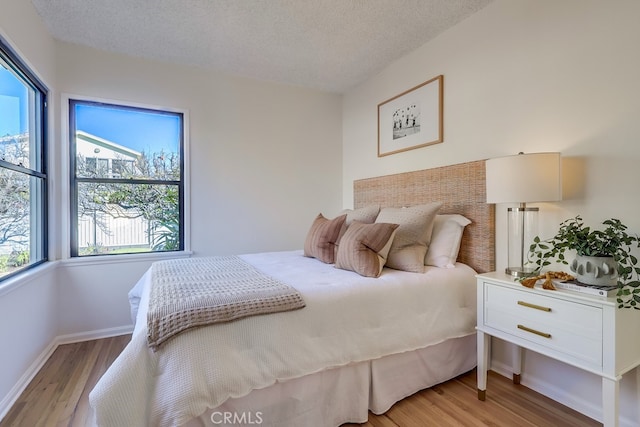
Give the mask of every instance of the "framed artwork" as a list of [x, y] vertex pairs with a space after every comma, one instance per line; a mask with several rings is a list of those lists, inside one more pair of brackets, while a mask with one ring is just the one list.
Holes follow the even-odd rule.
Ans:
[[440, 75], [383, 102], [378, 105], [378, 158], [388, 155], [443, 142], [443, 75]]

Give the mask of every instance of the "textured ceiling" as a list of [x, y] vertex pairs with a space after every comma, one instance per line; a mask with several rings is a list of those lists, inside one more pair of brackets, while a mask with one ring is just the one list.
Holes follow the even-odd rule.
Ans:
[[198, 66], [258, 79], [293, 84], [336, 92], [342, 92], [374, 75], [391, 62], [425, 43], [488, 4], [493, 0], [107, 0], [31, 0], [52, 35], [59, 40], [137, 57]]

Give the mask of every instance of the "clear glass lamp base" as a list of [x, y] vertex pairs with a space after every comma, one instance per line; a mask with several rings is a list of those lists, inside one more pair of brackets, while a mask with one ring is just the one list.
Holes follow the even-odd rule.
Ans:
[[527, 266], [527, 255], [530, 243], [537, 234], [537, 217], [539, 209], [536, 207], [527, 207], [525, 203], [521, 203], [519, 207], [512, 207], [507, 209], [508, 235], [507, 245], [508, 249], [508, 259], [506, 273], [514, 277], [522, 277], [527, 276], [536, 271], [531, 266]]
[[530, 275], [535, 271], [533, 268], [523, 267], [507, 267], [505, 270], [506, 274], [510, 275], [514, 277], [525, 277]]

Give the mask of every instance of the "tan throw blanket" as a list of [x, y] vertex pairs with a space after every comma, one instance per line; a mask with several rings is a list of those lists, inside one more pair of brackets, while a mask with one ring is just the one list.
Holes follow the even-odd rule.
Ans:
[[302, 296], [297, 290], [266, 275], [238, 257], [234, 256], [219, 256], [215, 257], [166, 260], [154, 263], [151, 269], [152, 284], [147, 319], [148, 329], [147, 344], [155, 351], [160, 345], [173, 336], [190, 328], [238, 319], [249, 316], [299, 309], [305, 306]]

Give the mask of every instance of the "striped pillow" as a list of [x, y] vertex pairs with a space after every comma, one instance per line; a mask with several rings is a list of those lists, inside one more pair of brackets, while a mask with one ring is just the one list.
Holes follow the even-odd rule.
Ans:
[[368, 224], [374, 223], [378, 215], [380, 210], [380, 206], [376, 205], [369, 206], [354, 210], [350, 209], [345, 209], [341, 211], [338, 215], [346, 214], [347, 216], [345, 221], [340, 232], [340, 236], [338, 240], [338, 245], [341, 238], [344, 234], [353, 221], [357, 221]]
[[330, 220], [326, 218], [320, 213], [314, 221], [307, 235], [304, 246], [304, 256], [316, 258], [323, 262], [331, 264], [335, 262], [335, 254], [336, 244], [340, 235], [340, 231], [346, 219], [346, 214], [342, 215]]
[[335, 267], [353, 271], [365, 277], [379, 277], [385, 264], [389, 250], [391, 246], [395, 232], [398, 227], [398, 224], [382, 223], [365, 224], [358, 221], [353, 221], [342, 237], [338, 246], [336, 262]]

